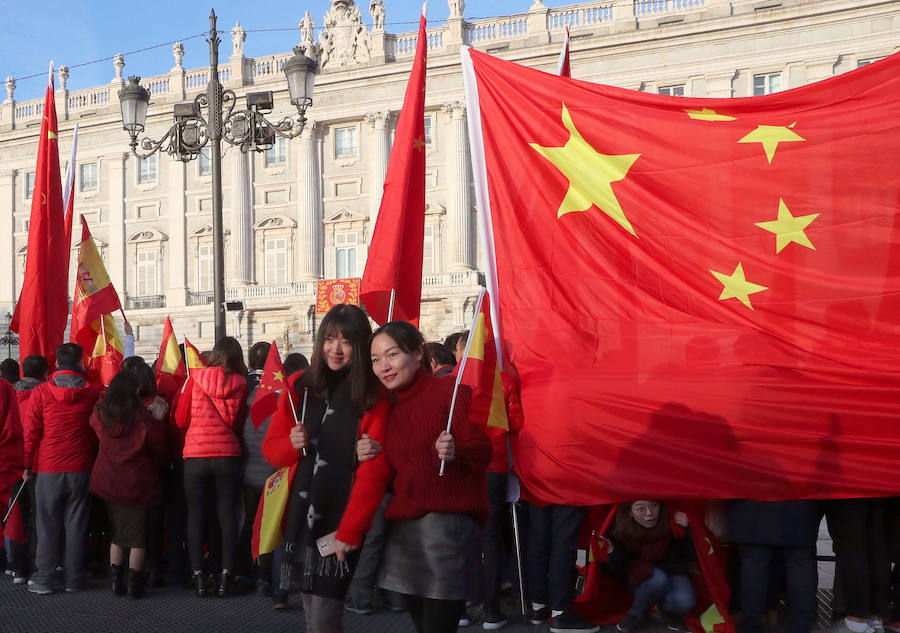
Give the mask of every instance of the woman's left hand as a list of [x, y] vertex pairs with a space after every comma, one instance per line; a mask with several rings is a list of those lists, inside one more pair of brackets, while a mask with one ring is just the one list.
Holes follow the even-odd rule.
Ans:
[[453, 436], [445, 431], [442, 431], [435, 444], [439, 459], [449, 462], [453, 461], [455, 458], [455, 445]]
[[676, 524], [677, 525], [684, 528], [688, 526], [688, 517], [683, 511], [679, 511], [674, 514], [673, 519]]
[[353, 545], [343, 542], [339, 540], [335, 540], [335, 553], [339, 561], [343, 562], [348, 554], [354, 550], [358, 549], [358, 546]]

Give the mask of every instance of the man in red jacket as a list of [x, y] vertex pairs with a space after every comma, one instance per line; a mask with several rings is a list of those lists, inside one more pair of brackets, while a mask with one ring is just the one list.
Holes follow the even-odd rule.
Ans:
[[88, 423], [101, 387], [91, 384], [86, 378], [81, 345], [66, 343], [56, 349], [57, 368], [48, 381], [36, 387], [31, 394], [31, 418], [25, 434], [25, 478], [36, 473], [36, 519], [37, 531], [36, 570], [28, 584], [29, 591], [42, 595], [52, 593], [51, 580], [59, 561], [58, 543], [64, 543], [64, 563], [66, 592], [75, 592], [84, 588], [86, 581], [85, 557], [90, 513], [89, 481], [96, 450], [96, 437]]

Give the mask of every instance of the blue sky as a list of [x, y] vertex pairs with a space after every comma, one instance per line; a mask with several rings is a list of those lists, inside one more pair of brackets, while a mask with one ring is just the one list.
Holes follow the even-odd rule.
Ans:
[[[9, 75], [17, 78], [16, 101], [23, 101], [43, 96], [49, 61], [70, 66], [69, 90], [77, 90], [108, 83], [115, 75], [112, 59], [79, 67], [75, 65], [111, 57], [117, 53], [126, 53], [124, 74], [153, 75], [166, 73], [173, 64], [170, 41], [183, 40], [185, 48], [184, 66], [189, 69], [208, 65], [208, 46], [203, 38], [186, 39], [208, 30], [209, 8], [214, 1], [220, 30], [230, 30], [237, 19], [248, 32], [244, 54], [250, 57], [286, 52], [300, 40], [297, 24], [307, 9], [319, 27], [331, 4], [331, 0], [263, 0], [257, 3], [239, 2], [233, 0], [129, 2], [102, 0], [50, 0], [40, 3], [40, 9], [28, 2], [3, 2], [4, 29], [0, 42], [0, 83]], [[420, 0], [385, 0], [387, 31], [394, 32], [414, 31], [421, 8]], [[532, 0], [467, 0], [465, 14], [467, 19], [523, 12], [532, 4]], [[449, 11], [445, 0], [432, 0], [429, 4], [429, 23], [434, 24], [445, 21]], [[226, 60], [231, 51], [230, 35], [223, 34], [219, 57]], [[370, 22], [367, 0], [357, 0], [366, 22]], [[545, 0], [546, 6], [557, 7], [576, 0]], [[165, 45], [148, 51], [126, 54], [159, 44]], [[254, 29], [290, 29], [285, 31], [250, 32]], [[5, 89], [0, 88], [0, 101], [6, 98]], [[39, 77], [24, 79], [36, 73]]]

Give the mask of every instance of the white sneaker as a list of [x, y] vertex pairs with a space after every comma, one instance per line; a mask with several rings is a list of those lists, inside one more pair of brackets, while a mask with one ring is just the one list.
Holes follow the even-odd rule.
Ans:
[[876, 633], [885, 633], [885, 629], [884, 622], [882, 618], [871, 618], [867, 620], [867, 624], [873, 628]]

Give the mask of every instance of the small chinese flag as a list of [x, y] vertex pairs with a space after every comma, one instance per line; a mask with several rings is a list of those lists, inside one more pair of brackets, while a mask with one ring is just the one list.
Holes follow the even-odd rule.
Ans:
[[118, 332], [113, 315], [105, 314], [92, 326], [100, 331], [96, 339], [92, 353], [88, 361], [88, 376], [91, 381], [107, 386], [121, 369], [124, 358], [124, 345]]
[[263, 369], [263, 374], [250, 408], [250, 415], [254, 428], [258, 428], [265, 420], [275, 412], [279, 395], [285, 386], [284, 368], [277, 348], [277, 344], [273, 341]]
[[208, 365], [207, 363], [203, 358], [195, 346], [185, 337], [184, 342], [186, 366], [188, 372], [197, 369], [205, 369]]
[[490, 316], [490, 295], [484, 291], [474, 326], [469, 335], [468, 355], [460, 382], [473, 388], [472, 402], [469, 417], [470, 421], [505, 430], [509, 429], [505, 406], [500, 368], [497, 361], [497, 351]]
[[187, 374], [185, 364], [174, 333], [170, 318], [168, 316], [165, 323], [158, 359], [156, 363], [155, 372], [158, 389], [164, 395], [170, 398], [176, 394], [186, 380]]

